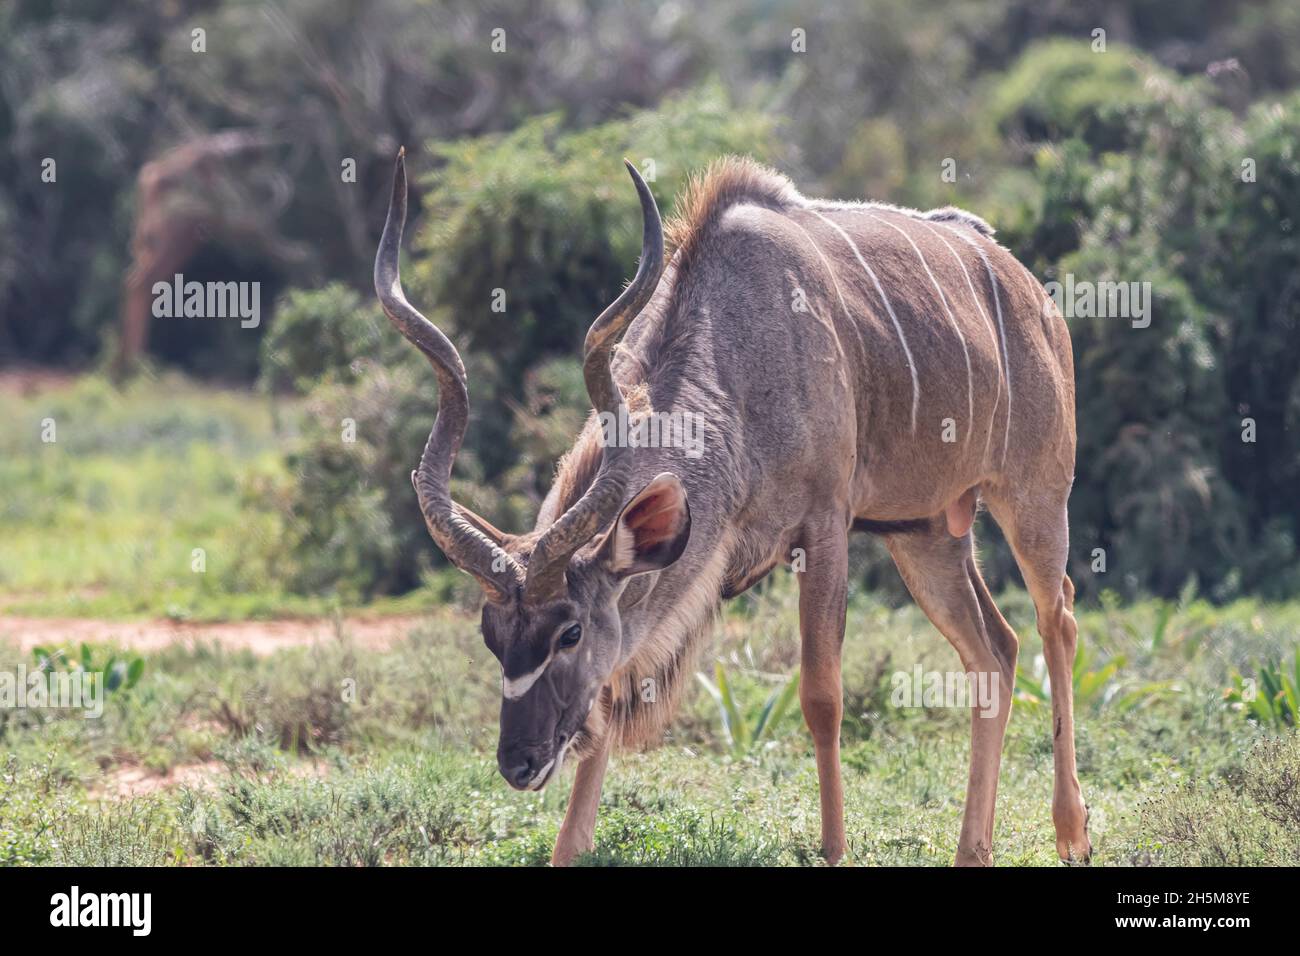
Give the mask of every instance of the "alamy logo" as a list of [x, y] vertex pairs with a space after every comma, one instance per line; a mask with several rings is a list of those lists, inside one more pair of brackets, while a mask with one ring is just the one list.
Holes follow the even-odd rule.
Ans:
[[104, 706], [104, 673], [83, 670], [61, 671], [38, 668], [30, 672], [20, 663], [16, 672], [0, 671], [0, 710], [59, 709], [84, 709], [84, 719], [102, 717]]
[[239, 318], [241, 328], [256, 328], [260, 323], [260, 282], [214, 282], [185, 281], [182, 274], [177, 273], [171, 282], [157, 281], [152, 288], [153, 296], [152, 315], [157, 318]]
[[911, 672], [899, 671], [893, 675], [891, 701], [893, 706], [901, 708], [947, 708], [976, 709], [982, 717], [995, 717], [999, 711], [1000, 674], [996, 672], [925, 672], [918, 663]]
[[1151, 324], [1151, 282], [1129, 282], [1076, 280], [1073, 273], [1066, 273], [1063, 282], [1049, 281], [1044, 286], [1064, 318], [1131, 318], [1133, 328], [1147, 328]]
[[692, 411], [652, 412], [635, 415], [629, 419], [626, 406], [620, 404], [617, 416], [610, 412], [601, 412], [598, 416], [602, 430], [602, 439], [605, 447], [647, 448], [670, 447], [682, 447], [687, 458], [701, 458], [704, 448], [704, 422], [702, 417]]
[[56, 927], [131, 927], [134, 936], [148, 936], [151, 931], [151, 893], [81, 893], [78, 886], [73, 885], [69, 893], [56, 893], [51, 898], [50, 925]]

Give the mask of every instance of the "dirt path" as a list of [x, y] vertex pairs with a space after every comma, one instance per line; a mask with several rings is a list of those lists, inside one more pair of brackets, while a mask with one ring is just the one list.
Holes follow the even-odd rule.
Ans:
[[[265, 655], [287, 647], [302, 646], [333, 638], [337, 634], [334, 618], [292, 619], [273, 621], [250, 621], [215, 623], [189, 623], [161, 620], [123, 622], [89, 618], [55, 618], [0, 615], [0, 641], [17, 645], [24, 650], [43, 645], [61, 646], [86, 642], [111, 642], [140, 651], [154, 651], [176, 644], [190, 644], [198, 641], [215, 642], [228, 649], [247, 649], [258, 655]], [[360, 646], [376, 649], [386, 648], [407, 635], [414, 627], [431, 619], [431, 615], [394, 615], [379, 617], [344, 617], [342, 624], [344, 633]]]
[[[213, 791], [222, 780], [229, 779], [227, 766], [217, 759], [175, 765], [162, 774], [138, 765], [120, 766], [105, 770], [89, 787], [88, 794], [92, 799], [118, 800], [129, 799], [184, 787]], [[291, 776], [325, 778], [330, 768], [325, 762], [310, 758], [290, 765], [288, 771]]]

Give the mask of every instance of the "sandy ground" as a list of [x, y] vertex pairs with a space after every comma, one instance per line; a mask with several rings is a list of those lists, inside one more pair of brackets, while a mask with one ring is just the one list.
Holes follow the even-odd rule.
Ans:
[[197, 789], [209, 789], [223, 776], [226, 767], [217, 760], [175, 766], [166, 773], [161, 774], [139, 766], [118, 767], [106, 772], [101, 780], [90, 787], [90, 797], [103, 799], [127, 799], [185, 786]]
[[[186, 623], [162, 619], [128, 622], [82, 618], [23, 617], [0, 613], [0, 640], [29, 651], [34, 646], [110, 642], [141, 651], [155, 651], [178, 643], [215, 642], [229, 649], [246, 649], [263, 656], [282, 648], [307, 645], [336, 637], [338, 626], [333, 618], [292, 619], [273, 621], [248, 621], [217, 623]], [[342, 623], [343, 632], [359, 645], [382, 650], [403, 638], [416, 625], [429, 619], [424, 615], [396, 615], [392, 616], [345, 618]]]
[[[194, 789], [211, 790], [228, 777], [226, 765], [216, 759], [174, 766], [162, 774], [141, 766], [120, 766], [105, 772], [102, 778], [89, 787], [89, 795], [92, 799], [113, 800], [129, 799], [183, 787]], [[328, 766], [322, 761], [312, 759], [296, 763], [288, 770], [293, 776], [323, 778], [328, 775]]]

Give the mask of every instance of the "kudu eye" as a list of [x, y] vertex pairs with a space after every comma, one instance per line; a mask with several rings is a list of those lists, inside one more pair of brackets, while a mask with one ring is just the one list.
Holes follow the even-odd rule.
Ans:
[[581, 625], [576, 623], [569, 626], [561, 632], [558, 642], [558, 648], [563, 649], [574, 647], [579, 641], [582, 633]]

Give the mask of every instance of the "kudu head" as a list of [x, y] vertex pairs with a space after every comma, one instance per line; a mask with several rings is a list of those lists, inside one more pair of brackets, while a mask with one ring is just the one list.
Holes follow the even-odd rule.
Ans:
[[[399, 152], [388, 214], [375, 263], [375, 287], [386, 314], [399, 331], [428, 357], [438, 380], [440, 408], [412, 481], [430, 534], [449, 560], [479, 581], [486, 598], [481, 624], [485, 643], [503, 666], [503, 690], [498, 761], [503, 776], [516, 789], [541, 789], [559, 770], [566, 752], [586, 725], [601, 691], [620, 662], [623, 634], [618, 601], [629, 578], [670, 566], [686, 548], [691, 522], [685, 490], [676, 476], [664, 472], [640, 488], [629, 488], [633, 449], [617, 446], [618, 427], [605, 427], [600, 470], [582, 497], [545, 529], [523, 535], [505, 534], [449, 496], [452, 465], [464, 436], [469, 412], [466, 372], [452, 341], [407, 302], [400, 284], [399, 249], [406, 216], [407, 194], [403, 152]], [[633, 281], [589, 328], [584, 345], [584, 379], [592, 404], [604, 423], [621, 421], [627, 412], [610, 369], [610, 357], [622, 333], [651, 298], [663, 269], [663, 233], [656, 202], [634, 166], [626, 163], [640, 198], [644, 226], [641, 260]]]

